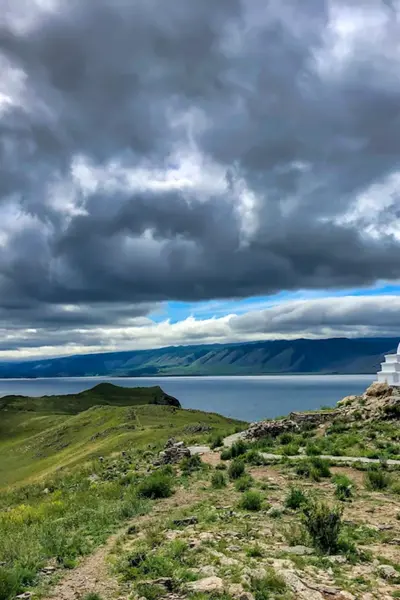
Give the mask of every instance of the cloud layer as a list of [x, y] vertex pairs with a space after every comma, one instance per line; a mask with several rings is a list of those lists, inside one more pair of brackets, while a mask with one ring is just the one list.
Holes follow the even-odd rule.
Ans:
[[76, 353], [153, 348], [165, 346], [210, 343], [218, 343], [280, 339], [346, 337], [400, 337], [400, 297], [390, 296], [364, 297], [349, 296], [287, 302], [260, 310], [251, 311], [243, 315], [232, 314], [216, 318], [200, 319], [192, 316], [175, 323], [167, 320], [156, 323], [151, 319], [140, 317], [134, 318], [120, 325], [71, 327], [67, 329], [25, 329], [11, 332], [1, 331], [0, 358], [13, 358], [62, 355]]
[[[28, 345], [67, 346], [73, 331], [77, 346], [107, 344], [110, 332], [142, 320], [167, 300], [190, 301], [272, 294], [281, 290], [346, 288], [400, 279], [399, 165], [400, 145], [400, 20], [400, 2], [375, 0], [269, 0], [172, 0], [95, 0], [38, 0], [29, 3], [0, 1], [0, 318], [4, 349]], [[285, 333], [285, 322], [272, 331], [259, 316], [247, 315], [247, 322], [231, 320], [227, 337]], [[187, 321], [181, 325], [190, 339], [203, 336]], [[159, 326], [154, 346], [170, 339]], [[29, 329], [42, 332], [43, 340], [25, 332]], [[91, 333], [79, 339], [76, 327]], [[320, 324], [314, 324], [313, 335], [321, 331]], [[127, 335], [132, 348], [139, 341]]]

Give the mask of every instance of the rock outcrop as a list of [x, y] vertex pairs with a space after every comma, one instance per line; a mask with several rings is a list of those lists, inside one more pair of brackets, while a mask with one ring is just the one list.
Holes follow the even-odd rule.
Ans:
[[340, 418], [348, 421], [382, 419], [400, 418], [400, 388], [387, 386], [387, 383], [375, 382], [360, 396], [347, 396], [337, 403]]
[[174, 464], [180, 462], [183, 458], [188, 457], [191, 455], [190, 451], [182, 440], [178, 442], [172, 438], [167, 441], [167, 442], [163, 451], [160, 452], [157, 459], [154, 464], [157, 465]]
[[252, 423], [243, 436], [247, 439], [257, 439], [268, 436], [275, 437], [283, 433], [297, 431], [300, 429], [298, 424], [294, 421], [288, 418], [289, 419], [263, 421]]

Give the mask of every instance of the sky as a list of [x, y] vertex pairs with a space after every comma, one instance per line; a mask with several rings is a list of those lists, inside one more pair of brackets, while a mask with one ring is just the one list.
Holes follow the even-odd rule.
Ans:
[[383, 336], [400, 336], [400, 0], [111, 0], [0, 0], [0, 359], [11, 359], [175, 345], [271, 339]]

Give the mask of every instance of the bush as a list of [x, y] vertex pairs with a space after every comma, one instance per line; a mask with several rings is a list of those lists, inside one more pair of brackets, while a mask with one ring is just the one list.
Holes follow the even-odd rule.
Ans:
[[230, 460], [232, 456], [231, 454], [231, 450], [230, 448], [226, 448], [221, 452], [220, 457], [221, 461]]
[[313, 443], [308, 443], [306, 446], [306, 454], [309, 456], [317, 456], [321, 454], [321, 450]]
[[213, 475], [211, 479], [211, 484], [214, 489], [221, 489], [227, 485], [226, 480], [224, 474], [220, 471], [216, 471]]
[[139, 496], [145, 498], [154, 499], [171, 497], [173, 490], [173, 486], [171, 477], [162, 473], [153, 473], [141, 482], [138, 487], [137, 490]]
[[296, 510], [306, 505], [308, 501], [307, 497], [301, 489], [295, 487], [291, 487], [286, 497], [285, 502], [285, 507], [291, 509]]
[[240, 478], [245, 472], [245, 466], [243, 461], [241, 460], [235, 459], [230, 465], [228, 471], [229, 476], [231, 480], [235, 480]]
[[293, 442], [284, 446], [282, 446], [281, 453], [285, 456], [294, 456], [298, 455], [300, 447], [298, 443]]
[[203, 465], [201, 458], [198, 454], [197, 454], [184, 458], [181, 462], [181, 470], [184, 475], [190, 475], [194, 472], [202, 469]]
[[100, 595], [94, 592], [93, 592], [86, 594], [83, 598], [83, 600], [102, 600]]
[[314, 457], [311, 459], [312, 473], [316, 472], [319, 478], [327, 478], [331, 477], [331, 474], [329, 466], [330, 466], [328, 461], [319, 457]]
[[365, 475], [365, 484], [368, 489], [377, 491], [385, 489], [389, 487], [391, 480], [389, 474], [385, 472], [381, 469], [374, 468], [370, 468]]
[[250, 475], [246, 474], [236, 480], [235, 487], [236, 491], [243, 492], [249, 490], [253, 485], [254, 481], [252, 477]]
[[240, 502], [240, 508], [251, 511], [259, 511], [262, 506], [262, 497], [260, 493], [256, 491], [248, 491], [244, 493]]
[[238, 441], [234, 443], [231, 447], [231, 457], [234, 458], [244, 455], [247, 451], [248, 449], [248, 445], [241, 439], [238, 440]]
[[325, 553], [331, 553], [337, 550], [339, 546], [339, 536], [342, 525], [342, 509], [339, 507], [331, 507], [323, 502], [313, 501], [309, 501], [308, 505], [304, 507], [304, 511], [303, 522], [312, 540], [315, 547], [319, 550]]
[[212, 449], [215, 449], [222, 446], [223, 444], [223, 436], [219, 434], [218, 434], [211, 438], [210, 443]]
[[245, 461], [250, 464], [254, 466], [261, 466], [265, 464], [265, 461], [261, 453], [254, 449], [247, 452], [244, 457]]
[[222, 462], [220, 463], [219, 463], [214, 467], [218, 470], [226, 470], [227, 468], [226, 464]]
[[350, 500], [353, 496], [353, 483], [351, 479], [344, 475], [336, 475], [334, 478], [334, 483], [336, 484], [335, 495], [340, 501], [345, 501]]

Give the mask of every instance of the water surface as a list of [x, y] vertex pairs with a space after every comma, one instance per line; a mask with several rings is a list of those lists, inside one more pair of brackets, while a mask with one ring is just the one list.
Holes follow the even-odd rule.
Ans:
[[302, 376], [248, 376], [188, 377], [116, 378], [98, 377], [76, 378], [16, 379], [0, 380], [0, 396], [11, 394], [33, 396], [58, 395], [76, 393], [92, 387], [103, 380], [122, 386], [128, 387], [160, 385], [164, 391], [178, 398], [184, 408], [198, 409], [248, 421], [254, 421], [288, 414], [292, 410], [296, 411], [317, 409], [323, 406], [334, 406], [337, 401], [349, 394], [361, 394], [377, 376], [371, 375], [306, 375]]

